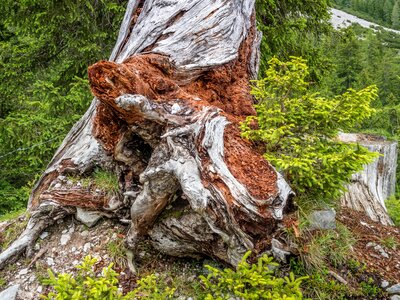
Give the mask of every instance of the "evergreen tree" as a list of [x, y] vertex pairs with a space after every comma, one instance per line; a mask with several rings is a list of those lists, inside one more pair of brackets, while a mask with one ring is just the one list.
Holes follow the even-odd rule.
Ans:
[[400, 28], [400, 10], [399, 1], [396, 1], [393, 7], [392, 14], [392, 19], [391, 17], [392, 23], [393, 28], [397, 29]]
[[87, 81], [87, 67], [98, 60], [107, 58], [115, 41], [119, 26], [125, 10], [126, 0], [98, 0], [26, 0], [22, 1], [0, 0], [0, 166], [0, 214], [13, 208], [24, 206], [28, 196], [19, 189], [35, 178], [47, 164], [54, 152], [70, 128], [86, 110], [92, 98]]
[[392, 23], [391, 20], [392, 13], [394, 4], [395, 3], [391, 0], [386, 0], [384, 1], [383, 10], [383, 19], [385, 23], [390, 24]]

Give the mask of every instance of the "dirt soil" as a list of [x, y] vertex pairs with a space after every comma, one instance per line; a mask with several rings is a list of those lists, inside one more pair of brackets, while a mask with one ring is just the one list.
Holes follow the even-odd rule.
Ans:
[[[17, 262], [9, 264], [4, 270], [0, 271], [0, 291], [9, 285], [21, 284], [17, 300], [39, 299], [39, 295], [48, 292], [49, 288], [41, 283], [41, 279], [46, 278], [48, 267], [56, 273], [68, 272], [75, 273], [75, 266], [80, 263], [87, 254], [97, 258], [98, 262], [95, 266], [98, 271], [112, 262], [116, 265], [114, 269], [120, 274], [119, 281], [120, 290], [126, 292], [135, 288], [138, 277], [132, 274], [126, 266], [125, 252], [117, 249], [122, 249], [127, 227], [113, 220], [106, 219], [102, 220], [93, 228], [88, 228], [78, 222], [73, 218], [69, 217], [46, 230], [38, 240], [35, 246], [36, 257], [28, 259], [21, 257]], [[349, 210], [337, 214], [337, 220], [346, 226], [354, 235], [357, 241], [349, 255], [366, 266], [367, 275], [375, 277], [377, 284], [386, 279], [391, 285], [400, 282], [400, 228], [382, 225], [371, 220], [360, 213]], [[198, 275], [205, 273], [204, 264], [216, 264], [209, 260], [179, 259], [163, 255], [154, 249], [148, 240], [142, 240], [139, 245], [136, 257], [140, 277], [153, 273], [159, 274], [165, 280], [180, 282], [180, 290], [183, 294], [195, 296], [195, 288], [198, 283]], [[4, 237], [4, 226], [0, 225], [0, 243]], [[378, 244], [389, 257], [384, 257], [380, 251], [375, 249]], [[346, 270], [335, 270], [340, 275], [346, 279]], [[24, 220], [16, 219], [19, 223]], [[374, 242], [373, 246], [367, 244]]]
[[[119, 274], [119, 289], [125, 293], [135, 288], [138, 277], [130, 272], [126, 262], [126, 254], [124, 250], [123, 241], [127, 230], [126, 226], [114, 220], [105, 218], [91, 229], [72, 218], [68, 217], [47, 229], [36, 242], [35, 246], [34, 257], [28, 259], [22, 256], [18, 261], [8, 264], [0, 273], [0, 291], [11, 285], [20, 284], [17, 300], [26, 300], [39, 299], [40, 294], [47, 294], [51, 289], [41, 283], [44, 278], [48, 278], [47, 269], [51, 269], [55, 273], [76, 273], [76, 265], [80, 264], [85, 256], [90, 255], [98, 260], [94, 267], [97, 274], [104, 268], [113, 262], [114, 268]], [[179, 283], [178, 289], [184, 293], [194, 294], [193, 288], [198, 284], [198, 275], [204, 274], [203, 260], [198, 261], [193, 259], [181, 259], [165, 256], [153, 248], [149, 240], [144, 239], [139, 244], [135, 259], [140, 277], [155, 273], [163, 280], [172, 280]], [[4, 229], [8, 224], [0, 223], [0, 244], [4, 239]], [[14, 221], [24, 222], [21, 218]], [[207, 260], [209, 265], [213, 261]]]
[[[343, 211], [337, 215], [337, 219], [347, 227], [354, 235], [357, 241], [353, 247], [354, 251], [350, 255], [357, 260], [366, 264], [368, 270], [378, 274], [383, 278], [391, 282], [396, 283], [400, 282], [400, 227], [386, 226], [382, 225], [373, 221], [360, 212], [349, 210]], [[388, 257], [380, 252], [375, 245], [381, 246]]]

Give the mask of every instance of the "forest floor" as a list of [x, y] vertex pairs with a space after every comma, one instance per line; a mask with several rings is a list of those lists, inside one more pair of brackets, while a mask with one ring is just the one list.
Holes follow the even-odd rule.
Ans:
[[387, 280], [398, 283], [400, 282], [400, 227], [385, 226], [375, 222], [370, 219], [363, 214], [355, 211], [342, 211], [336, 219], [346, 226], [353, 234], [356, 240], [353, 251], [350, 255], [357, 261], [365, 263], [369, 271], [375, 272]]
[[[127, 227], [112, 220], [107, 219], [101, 220], [94, 228], [89, 228], [70, 217], [54, 225], [42, 234], [35, 246], [36, 255], [31, 259], [21, 258], [0, 271], [0, 290], [12, 285], [19, 284], [18, 300], [38, 299], [40, 294], [49, 292], [50, 288], [41, 283], [42, 279], [47, 278], [48, 267], [55, 273], [76, 273], [76, 267], [86, 255], [90, 255], [98, 259], [95, 267], [97, 271], [113, 262], [114, 268], [119, 274], [119, 288], [126, 292], [136, 287], [137, 276], [130, 273], [126, 265], [125, 254], [123, 243]], [[381, 225], [370, 220], [362, 214], [351, 211], [347, 211], [337, 214], [337, 221], [346, 226], [354, 236], [356, 241], [349, 256], [369, 271], [365, 274], [372, 275], [379, 282], [387, 281], [389, 285], [400, 283], [400, 229], [395, 227]], [[206, 264], [218, 266], [218, 264], [209, 259], [179, 259], [166, 256], [156, 251], [148, 240], [144, 240], [140, 244], [136, 253], [136, 259], [139, 277], [155, 273], [165, 286], [173, 282], [177, 289], [176, 295], [187, 295], [177, 297], [177, 299], [189, 299], [188, 295], [195, 299], [201, 288], [198, 276], [207, 273]], [[0, 224], [0, 244], [10, 237], [10, 232], [16, 235], [19, 231], [10, 229], [24, 227], [24, 216]], [[352, 285], [353, 276], [349, 276], [350, 270], [346, 267], [333, 269], [335, 273]]]

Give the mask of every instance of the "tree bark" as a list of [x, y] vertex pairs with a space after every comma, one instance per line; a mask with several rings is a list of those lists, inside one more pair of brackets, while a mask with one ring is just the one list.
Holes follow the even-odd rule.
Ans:
[[[140, 0], [130, 0], [118, 39], [109, 61], [102, 61], [90, 67], [88, 72], [92, 92], [96, 97], [82, 119], [73, 127], [32, 192], [28, 206], [33, 213], [32, 229], [27, 229], [28, 239], [17, 240], [9, 249], [0, 255], [0, 267], [14, 255], [18, 254], [34, 240], [43, 228], [58, 218], [74, 212], [77, 207], [97, 211], [130, 220], [130, 227], [126, 240], [127, 246], [134, 251], [138, 238], [148, 234], [160, 250], [171, 255], [186, 256], [209, 255], [235, 265], [248, 249], [254, 249], [260, 241], [270, 241], [289, 199], [293, 193], [280, 174], [264, 159], [257, 146], [240, 139], [239, 123], [247, 116], [254, 114], [253, 99], [250, 95], [249, 80], [255, 79], [258, 71], [260, 35], [255, 26], [254, 0]], [[98, 187], [87, 186], [69, 181], [69, 176], [89, 178], [97, 167], [117, 174], [119, 181], [119, 193], [111, 194]], [[42, 213], [53, 206], [57, 214], [53, 216]]]
[[341, 141], [357, 143], [369, 149], [370, 151], [379, 153], [381, 155], [376, 160], [369, 164], [360, 172], [352, 176], [351, 183], [346, 187], [347, 191], [341, 199], [342, 206], [350, 208], [364, 213], [373, 220], [381, 223], [385, 225], [394, 225], [387, 213], [384, 200], [395, 194], [397, 157], [397, 142], [389, 141], [377, 136], [364, 134], [340, 134], [339, 138]]

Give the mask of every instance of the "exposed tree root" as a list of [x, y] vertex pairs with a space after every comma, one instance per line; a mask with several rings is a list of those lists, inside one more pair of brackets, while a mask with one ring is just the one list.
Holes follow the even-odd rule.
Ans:
[[42, 232], [44, 230], [58, 220], [63, 218], [74, 211], [76, 209], [62, 206], [53, 202], [44, 202], [34, 211], [33, 211], [26, 228], [18, 238], [4, 251], [0, 255], [0, 269], [3, 269], [9, 261], [17, 257], [25, 251], [28, 257], [32, 256], [33, 252], [33, 247], [36, 240]]

